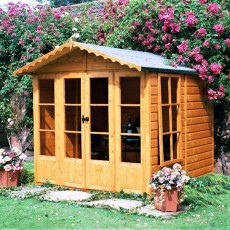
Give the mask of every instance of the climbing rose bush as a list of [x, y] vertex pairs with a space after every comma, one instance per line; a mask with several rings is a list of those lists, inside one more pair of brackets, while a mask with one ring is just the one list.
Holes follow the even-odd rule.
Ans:
[[215, 101], [219, 101], [225, 98], [229, 98], [230, 89], [230, 5], [227, 1], [203, 0], [169, 1], [164, 0], [160, 1], [134, 0], [118, 0], [116, 4], [108, 0], [104, 13], [104, 17], [105, 23], [98, 29], [98, 40], [100, 44], [131, 49], [142, 50], [157, 53], [169, 59], [169, 63], [176, 68], [178, 64], [189, 66], [197, 71], [200, 79], [206, 82], [207, 87], [205, 91], [209, 100]]
[[[75, 23], [75, 17], [69, 7], [61, 7], [57, 9], [53, 9], [48, 5], [38, 5], [34, 7], [19, 2], [18, 4], [10, 3], [0, 9], [0, 93], [0, 121], [3, 128], [8, 129], [8, 118], [13, 119], [15, 126], [15, 130], [25, 130], [27, 127], [32, 130], [32, 85], [31, 78], [28, 76], [13, 77], [11, 73], [20, 67], [54, 49], [56, 45], [60, 45], [67, 41], [72, 36]], [[12, 110], [12, 99], [16, 94], [18, 99], [26, 100], [26, 108], [20, 105], [22, 100], [18, 100], [18, 107], [21, 108], [21, 113], [19, 117], [26, 117], [21, 121], [20, 119], [20, 124], [16, 122], [18, 115]]]

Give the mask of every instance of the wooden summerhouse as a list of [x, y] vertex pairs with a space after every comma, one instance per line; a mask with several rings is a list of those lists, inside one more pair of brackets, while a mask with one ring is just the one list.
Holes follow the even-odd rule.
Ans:
[[15, 75], [33, 75], [34, 129], [35, 169], [35, 183], [41, 183], [47, 180], [55, 184], [76, 188], [115, 191], [137, 192], [139, 193], [148, 192], [148, 183], [151, 174], [163, 166], [169, 166], [177, 162], [182, 164], [191, 176], [199, 176], [213, 171], [213, 149], [214, 145], [213, 134], [213, 109], [205, 103], [203, 96], [203, 83], [198, 78], [194, 70], [182, 66], [175, 68], [167, 65], [162, 57], [151, 53], [105, 47], [75, 42], [69, 42], [39, 58], [14, 72]]

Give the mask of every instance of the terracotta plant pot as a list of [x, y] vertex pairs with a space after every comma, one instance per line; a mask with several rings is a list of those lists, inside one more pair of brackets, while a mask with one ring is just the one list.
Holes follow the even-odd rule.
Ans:
[[17, 186], [18, 183], [19, 173], [17, 170], [16, 172], [10, 171], [8, 172], [4, 170], [0, 170], [0, 187], [8, 187]]
[[155, 191], [154, 200], [154, 205], [155, 209], [165, 212], [175, 212], [179, 210], [181, 206], [180, 201], [180, 196], [181, 192], [177, 191], [177, 189], [167, 190], [161, 190], [159, 189]]

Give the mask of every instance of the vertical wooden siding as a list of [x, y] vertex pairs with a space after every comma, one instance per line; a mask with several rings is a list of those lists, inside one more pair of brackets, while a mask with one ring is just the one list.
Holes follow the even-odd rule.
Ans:
[[157, 73], [148, 73], [148, 75], [150, 78], [150, 124], [151, 130], [150, 128], [151, 136], [151, 154], [150, 161], [151, 173], [156, 172], [159, 168], [159, 162], [158, 144], [158, 78]]
[[204, 99], [203, 92], [204, 84], [199, 80], [197, 76], [192, 76], [186, 75], [187, 93], [187, 120], [186, 118], [187, 128], [186, 144], [187, 146], [186, 155], [187, 155], [186, 159], [187, 163], [186, 168], [191, 176], [199, 176], [203, 174], [209, 173], [213, 171], [213, 148], [214, 144], [213, 135], [213, 110], [212, 106], [207, 104]]

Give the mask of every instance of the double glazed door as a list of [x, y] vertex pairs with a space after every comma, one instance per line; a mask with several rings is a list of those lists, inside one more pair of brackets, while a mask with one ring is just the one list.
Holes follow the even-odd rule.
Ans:
[[112, 97], [113, 93], [112, 74], [107, 72], [98, 74], [75, 73], [40, 76], [34, 80], [35, 123], [39, 123], [39, 127], [35, 126], [35, 137], [36, 163], [35, 167], [36, 173], [36, 182], [43, 182], [46, 178], [53, 183], [73, 187], [93, 189], [114, 190], [113, 186], [114, 168], [114, 153], [110, 146], [113, 146], [114, 134], [113, 122], [110, 121], [112, 117]]
[[110, 148], [113, 137], [112, 133], [113, 127], [112, 128], [113, 123], [108, 121], [110, 120], [112, 103], [110, 96], [113, 90], [110, 86], [112, 86], [112, 75], [109, 73], [103, 73], [97, 74], [92, 73], [90, 74], [72, 74], [60, 76], [60, 79], [64, 86], [64, 116], [65, 125], [64, 130], [64, 136], [59, 140], [64, 140], [64, 148], [61, 152], [62, 159], [60, 159], [60, 167], [63, 171], [61, 184], [82, 188], [93, 189], [113, 190], [113, 161], [114, 157], [112, 156], [113, 152]]
[[144, 172], [144, 149], [147, 136], [144, 135], [146, 129], [141, 118], [146, 116], [143, 104], [145, 82], [145, 78], [138, 73], [117, 73], [107, 72], [91, 73], [66, 73], [54, 75], [39, 76], [34, 79], [34, 122], [40, 126], [35, 126], [35, 155], [36, 159], [35, 166], [36, 182], [42, 182], [46, 179], [56, 184], [72, 187], [113, 191], [142, 191], [143, 183], [142, 177]]

